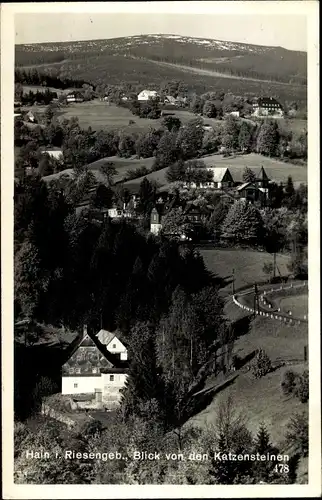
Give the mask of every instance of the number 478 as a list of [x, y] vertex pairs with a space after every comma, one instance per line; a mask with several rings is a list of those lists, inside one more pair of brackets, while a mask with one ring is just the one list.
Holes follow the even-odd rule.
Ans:
[[280, 473], [288, 473], [289, 471], [289, 466], [288, 464], [284, 464], [280, 463], [281, 464], [276, 464], [274, 468], [274, 471]]

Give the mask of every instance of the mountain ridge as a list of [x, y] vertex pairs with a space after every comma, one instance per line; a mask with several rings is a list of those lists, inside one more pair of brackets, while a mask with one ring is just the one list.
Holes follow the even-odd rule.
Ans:
[[34, 47], [56, 45], [75, 45], [90, 43], [92, 46], [100, 43], [107, 43], [119, 40], [145, 38], [157, 38], [170, 39], [182, 42], [188, 42], [197, 44], [208, 45], [214, 44], [214, 46], [219, 45], [225, 50], [224, 46], [227, 45], [231, 48], [236, 47], [232, 50], [242, 49], [244, 47], [249, 49], [252, 48], [256, 48], [264, 52], [275, 50], [280, 50], [307, 55], [306, 51], [295, 50], [280, 46], [265, 45], [249, 43], [246, 42], [221, 40], [215, 38], [193, 37], [185, 35], [180, 35], [172, 33], [167, 34], [165, 33], [154, 33], [156, 34], [135, 35], [131, 35], [123, 37], [104, 38], [68, 41], [64, 41], [60, 42], [56, 41], [44, 42], [36, 42], [25, 44], [16, 44], [16, 47]]

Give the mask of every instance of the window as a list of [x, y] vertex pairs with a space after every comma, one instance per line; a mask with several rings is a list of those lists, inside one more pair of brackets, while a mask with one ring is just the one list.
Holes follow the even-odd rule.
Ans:
[[114, 350], [116, 348], [116, 344], [113, 344], [112, 347]]
[[74, 368], [69, 368], [69, 373], [72, 374], [74, 373]]
[[114, 375], [110, 375], [110, 381], [113, 382], [114, 380]]
[[78, 388], [78, 384], [76, 383], [74, 383], [74, 388]]
[[92, 368], [92, 373], [97, 373], [97, 368]]
[[75, 371], [76, 374], [80, 374], [81, 373], [81, 369], [80, 368], [76, 368]]

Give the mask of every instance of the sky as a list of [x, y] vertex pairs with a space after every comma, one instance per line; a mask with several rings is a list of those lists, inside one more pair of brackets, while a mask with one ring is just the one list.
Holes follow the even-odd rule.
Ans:
[[219, 14], [173, 14], [97, 13], [20, 13], [15, 15], [15, 31], [16, 35], [15, 44], [28, 43], [52, 42], [103, 39], [145, 34], [174, 34], [194, 37], [211, 38], [221, 40], [273, 46], [280, 46], [292, 50], [307, 50], [307, 36], [306, 17], [302, 15], [283, 14], [279, 15]]

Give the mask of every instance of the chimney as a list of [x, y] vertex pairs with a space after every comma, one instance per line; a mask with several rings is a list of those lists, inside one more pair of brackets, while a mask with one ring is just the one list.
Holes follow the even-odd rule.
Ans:
[[83, 336], [84, 338], [87, 334], [87, 324], [84, 324], [83, 327]]

